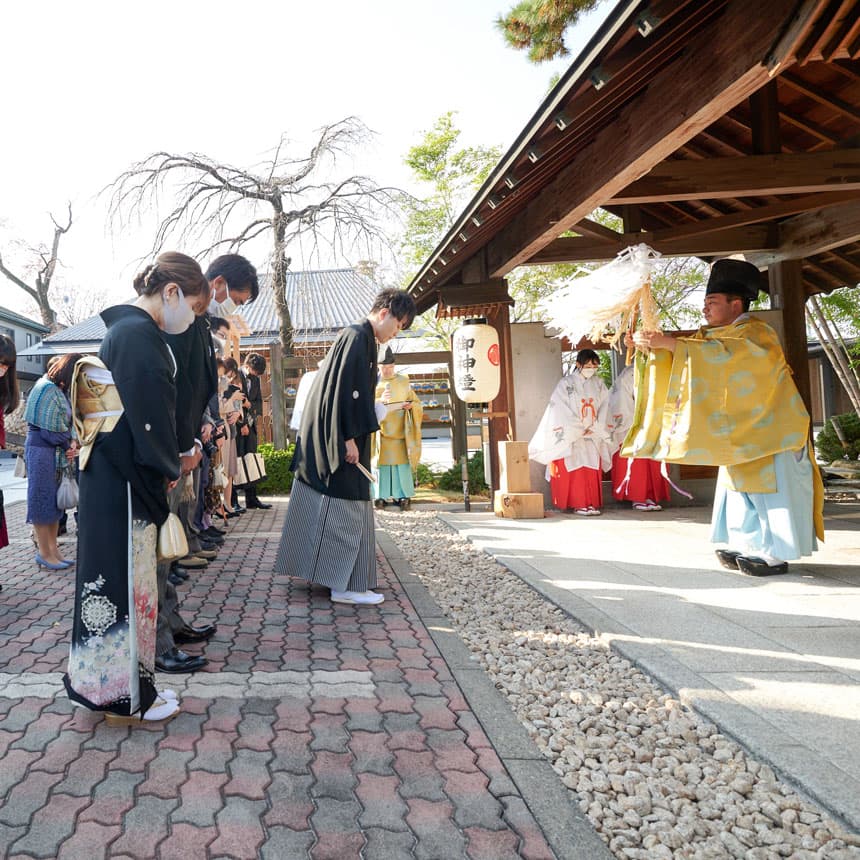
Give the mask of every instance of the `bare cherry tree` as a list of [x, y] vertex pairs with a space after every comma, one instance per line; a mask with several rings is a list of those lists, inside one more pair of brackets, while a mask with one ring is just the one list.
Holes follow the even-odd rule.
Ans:
[[[59, 260], [59, 248], [61, 239], [68, 231], [72, 224], [72, 208], [69, 202], [67, 223], [63, 226], [50, 214], [54, 227], [54, 234], [50, 247], [43, 245], [27, 247], [27, 251], [32, 260], [16, 273], [9, 269], [0, 254], [0, 273], [30, 296], [36, 302], [44, 325], [55, 331], [58, 323], [57, 314], [51, 305], [50, 290]], [[32, 285], [26, 281], [32, 278]]]
[[[161, 218], [151, 247], [154, 253], [163, 248], [168, 239], [193, 246], [206, 242], [197, 256], [204, 257], [218, 251], [237, 251], [260, 236], [271, 235], [270, 281], [280, 322], [280, 339], [285, 355], [292, 354], [293, 328], [285, 292], [290, 255], [314, 255], [322, 245], [344, 260], [374, 253], [382, 246], [389, 247], [385, 226], [388, 219], [399, 214], [403, 192], [396, 188], [379, 186], [371, 177], [360, 175], [337, 177], [338, 160], [366, 142], [372, 133], [354, 116], [321, 128], [309, 152], [294, 158], [287, 153], [289, 141], [283, 136], [269, 159], [253, 169], [238, 168], [199, 154], [154, 153], [125, 171], [111, 185], [110, 218], [115, 229], [121, 229], [130, 218], [137, 218], [152, 210]], [[162, 198], [169, 198], [171, 209], [165, 216], [160, 214]]]

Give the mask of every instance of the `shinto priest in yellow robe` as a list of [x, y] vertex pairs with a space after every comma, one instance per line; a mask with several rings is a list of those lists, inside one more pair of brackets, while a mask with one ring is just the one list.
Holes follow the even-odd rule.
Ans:
[[810, 418], [795, 385], [775, 331], [763, 321], [743, 313], [731, 324], [713, 328], [703, 327], [694, 335], [677, 339], [674, 353], [662, 348], [637, 357], [635, 418], [622, 447], [623, 457], [643, 457], [685, 464], [720, 466], [712, 523], [712, 542], [725, 542], [747, 554], [786, 561], [808, 555], [817, 548], [816, 537], [823, 540], [823, 486], [809, 438]]

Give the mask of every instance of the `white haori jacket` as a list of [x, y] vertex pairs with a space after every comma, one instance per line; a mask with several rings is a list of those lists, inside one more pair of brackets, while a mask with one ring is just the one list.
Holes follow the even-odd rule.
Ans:
[[[555, 460], [563, 458], [565, 467], [569, 472], [584, 467], [607, 470], [611, 467], [610, 433], [607, 425], [608, 389], [598, 375], [586, 379], [576, 370], [571, 374], [563, 377], [554, 390], [541, 420], [529, 444], [529, 458], [548, 465]], [[545, 475], [548, 481], [550, 476], [548, 467]]]

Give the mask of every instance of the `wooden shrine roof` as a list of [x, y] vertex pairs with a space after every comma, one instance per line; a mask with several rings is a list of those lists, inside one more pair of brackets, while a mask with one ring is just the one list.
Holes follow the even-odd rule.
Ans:
[[[546, 99], [409, 286], [421, 311], [438, 303], [440, 288], [493, 281], [520, 264], [609, 260], [621, 249], [642, 240], [667, 255], [696, 255], [706, 260], [739, 252], [762, 268], [779, 260], [803, 258], [804, 287], [809, 295], [860, 282], [860, 0], [768, 0], [766, 6], [742, 0], [629, 0], [620, 2]], [[587, 219], [598, 206], [624, 218], [625, 234], [617, 233]]]

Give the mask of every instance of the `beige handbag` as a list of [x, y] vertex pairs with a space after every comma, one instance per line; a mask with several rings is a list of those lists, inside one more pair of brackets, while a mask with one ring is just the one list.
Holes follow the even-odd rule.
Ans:
[[14, 471], [14, 476], [17, 478], [27, 478], [26, 461], [24, 455], [20, 454], [17, 456]]
[[165, 521], [159, 529], [157, 543], [157, 561], [161, 563], [183, 558], [189, 554], [188, 544], [184, 529], [180, 520], [176, 514], [171, 512]]

